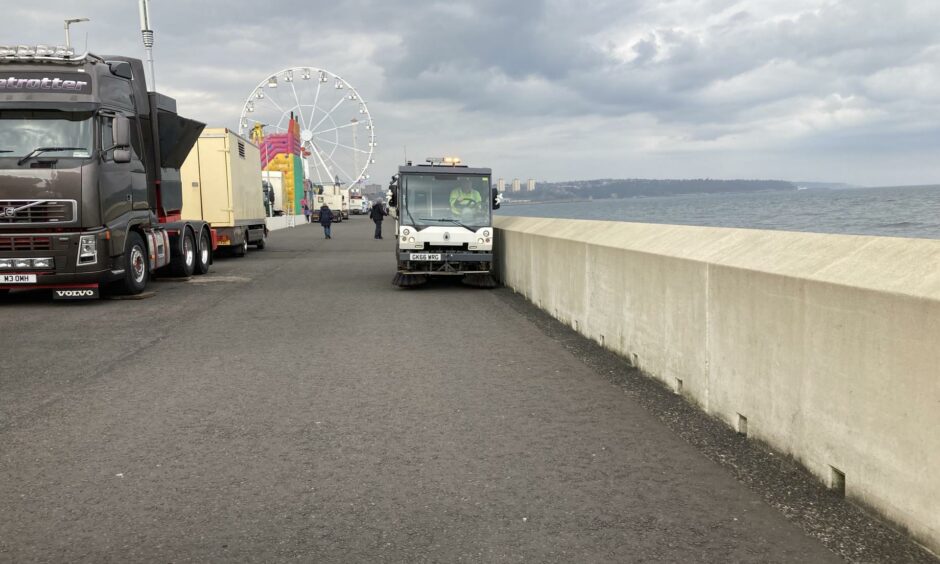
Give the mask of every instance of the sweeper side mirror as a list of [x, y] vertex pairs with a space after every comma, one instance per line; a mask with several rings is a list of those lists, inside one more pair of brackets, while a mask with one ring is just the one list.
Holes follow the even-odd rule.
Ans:
[[501, 204], [500, 202], [499, 193], [497, 188], [492, 188], [492, 209], [496, 210], [500, 208]]

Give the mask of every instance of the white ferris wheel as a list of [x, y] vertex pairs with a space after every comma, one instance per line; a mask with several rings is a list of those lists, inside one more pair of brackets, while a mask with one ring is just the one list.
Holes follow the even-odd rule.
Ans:
[[291, 116], [295, 118], [300, 130], [300, 139], [304, 152], [302, 160], [306, 179], [322, 185], [339, 184], [350, 187], [368, 180], [367, 170], [374, 161], [373, 156], [376, 145], [373, 122], [366, 103], [355, 88], [338, 75], [316, 67], [295, 67], [282, 70], [261, 81], [250, 93], [244, 104], [239, 121], [239, 133], [247, 138], [258, 123], [266, 134], [287, 132]]

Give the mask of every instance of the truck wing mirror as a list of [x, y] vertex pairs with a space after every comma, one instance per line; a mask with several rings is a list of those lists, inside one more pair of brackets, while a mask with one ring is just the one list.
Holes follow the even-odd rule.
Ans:
[[492, 206], [495, 211], [500, 208], [501, 204], [498, 189], [493, 187], [492, 192], [492, 202], [493, 202]]
[[113, 121], [112, 129], [113, 137], [113, 144], [115, 148], [126, 148], [130, 146], [130, 120], [124, 116], [116, 116]]
[[113, 161], [116, 163], [127, 163], [131, 162], [131, 154], [130, 149], [124, 148], [122, 149], [114, 149], [113, 154]]

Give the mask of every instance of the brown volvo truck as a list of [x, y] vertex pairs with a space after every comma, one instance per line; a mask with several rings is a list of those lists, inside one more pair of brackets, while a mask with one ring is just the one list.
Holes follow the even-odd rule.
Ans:
[[177, 115], [174, 99], [147, 90], [141, 60], [119, 56], [75, 55], [67, 48], [0, 47], [0, 291], [49, 288], [57, 299], [97, 298], [102, 287], [111, 286], [126, 294], [142, 293], [154, 271], [165, 268], [180, 276], [207, 273], [212, 257], [214, 234], [204, 221], [181, 221], [182, 198], [179, 169], [205, 125]]

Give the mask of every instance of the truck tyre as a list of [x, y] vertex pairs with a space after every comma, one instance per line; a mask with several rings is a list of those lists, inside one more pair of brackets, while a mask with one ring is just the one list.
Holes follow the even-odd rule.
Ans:
[[131, 295], [141, 294], [146, 287], [149, 277], [149, 265], [147, 249], [143, 239], [139, 233], [132, 231], [127, 236], [127, 247], [124, 258], [125, 274], [120, 286], [124, 293]]
[[247, 234], [241, 245], [233, 247], [233, 252], [235, 257], [245, 257], [248, 251], [248, 247]]
[[200, 234], [199, 241], [195, 258], [194, 272], [198, 275], [203, 275], [208, 273], [211, 260], [211, 240], [208, 229], [203, 229]]
[[189, 277], [194, 273], [197, 253], [195, 239], [191, 230], [184, 227], [180, 251], [177, 255], [172, 257], [171, 262], [171, 270], [175, 276], [184, 277]]

